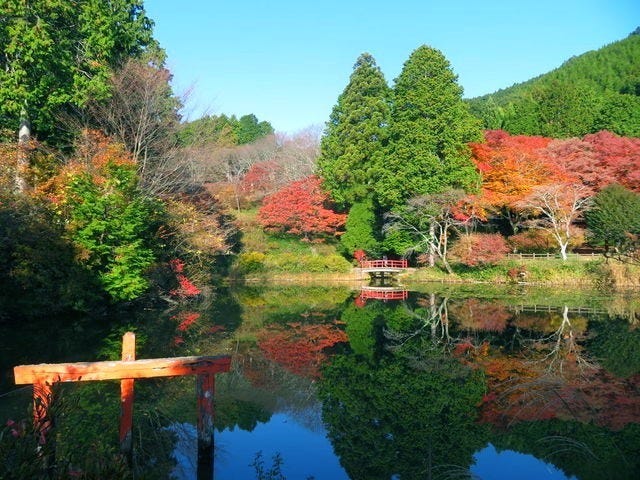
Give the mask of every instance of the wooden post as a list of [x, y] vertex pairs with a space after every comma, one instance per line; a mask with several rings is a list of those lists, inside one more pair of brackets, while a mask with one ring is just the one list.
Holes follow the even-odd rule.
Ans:
[[[133, 445], [132, 436], [133, 409], [134, 393], [134, 379], [121, 379], [121, 402], [119, 438], [120, 442], [120, 451], [127, 456], [128, 460], [132, 460]], [[122, 352], [122, 361], [135, 361], [135, 334], [132, 332], [127, 332], [123, 335]]]
[[55, 437], [49, 439], [48, 435], [53, 427], [53, 419], [50, 408], [53, 400], [53, 393], [51, 383], [43, 381], [34, 383], [33, 388], [33, 404], [34, 426], [34, 432], [38, 446], [37, 449], [38, 455], [42, 462], [45, 470], [51, 478], [55, 467]]
[[214, 465], [213, 462], [214, 454], [214, 425], [213, 421], [214, 409], [213, 401], [215, 390], [215, 378], [214, 374], [208, 373], [198, 374], [196, 380], [197, 406], [198, 406], [197, 419], [198, 467], [197, 465], [198, 476], [198, 480], [213, 480]]
[[[231, 356], [199, 356], [135, 360], [135, 334], [129, 332], [123, 336], [122, 361], [84, 362], [54, 364], [22, 365], [14, 367], [15, 384], [34, 384], [34, 426], [41, 444], [48, 440], [46, 436], [54, 423], [51, 414], [52, 384], [59, 382], [67, 382], [113, 380], [121, 380], [121, 408], [120, 441], [121, 450], [129, 455], [132, 450], [132, 432], [133, 380], [141, 378], [151, 378], [193, 375], [197, 377], [198, 425], [198, 480], [204, 479], [213, 480], [213, 401], [215, 386], [215, 374], [230, 371]], [[45, 462], [50, 471], [55, 462], [45, 458]], [[50, 444], [48, 450], [53, 451]]]
[[39, 443], [44, 444], [46, 440], [46, 436], [52, 427], [52, 420], [50, 416], [50, 408], [52, 400], [52, 391], [51, 384], [45, 381], [39, 382], [33, 384], [33, 398], [34, 430], [38, 437]]

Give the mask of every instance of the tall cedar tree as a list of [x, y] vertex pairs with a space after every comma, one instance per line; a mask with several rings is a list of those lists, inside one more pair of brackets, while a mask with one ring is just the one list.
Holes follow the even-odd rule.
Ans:
[[463, 90], [457, 83], [457, 77], [452, 71], [449, 63], [440, 51], [422, 45], [407, 59], [395, 85], [393, 106], [390, 124], [390, 137], [386, 161], [379, 172], [383, 181], [376, 183], [379, 200], [385, 206], [392, 207], [401, 205], [408, 199], [415, 196], [442, 192], [450, 187], [470, 191], [479, 188], [480, 178], [472, 162], [467, 143], [482, 140], [480, 127], [476, 119], [471, 115], [462, 99]]
[[92, 0], [36, 0], [28, 2], [21, 1], [0, 2], [0, 49], [3, 53], [0, 57], [0, 127], [16, 131], [21, 120], [30, 122], [39, 138], [51, 140], [56, 134], [56, 118], [60, 111], [84, 105], [89, 98], [103, 99], [109, 96], [108, 79], [112, 70], [128, 58], [140, 55], [147, 47], [157, 45], [152, 36], [152, 21], [147, 17], [141, 0], [114, 0], [107, 2]]
[[323, 180], [323, 185], [337, 204], [346, 207], [363, 200], [371, 195], [373, 179], [372, 174], [374, 165], [382, 161], [382, 149], [387, 137], [387, 128], [390, 112], [390, 90], [381, 71], [370, 54], [364, 53], [357, 59], [349, 83], [334, 106], [321, 143], [321, 155], [318, 160], [318, 174]]

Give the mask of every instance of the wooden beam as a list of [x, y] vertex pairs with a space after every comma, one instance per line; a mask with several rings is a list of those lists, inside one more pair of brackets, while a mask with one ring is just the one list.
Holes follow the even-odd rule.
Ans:
[[86, 362], [54, 364], [23, 365], [14, 367], [15, 384], [23, 384], [65, 382], [145, 378], [222, 373], [230, 370], [231, 356], [196, 356], [194, 357], [184, 357], [153, 359], [143, 359], [130, 362], [124, 361]]

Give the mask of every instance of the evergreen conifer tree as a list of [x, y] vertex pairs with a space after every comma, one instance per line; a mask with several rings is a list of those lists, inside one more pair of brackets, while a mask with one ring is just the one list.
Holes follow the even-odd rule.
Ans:
[[394, 87], [393, 106], [389, 129], [389, 143], [384, 161], [377, 164], [377, 176], [382, 180], [375, 183], [377, 198], [383, 206], [391, 208], [401, 205], [409, 198], [418, 195], [437, 193], [452, 188], [470, 191], [478, 187], [480, 178], [472, 162], [467, 142], [482, 140], [479, 123], [470, 113], [467, 106], [462, 100], [462, 89], [457, 83], [457, 77], [452, 71], [449, 63], [440, 51], [421, 45], [406, 61]]
[[387, 136], [387, 127], [390, 111], [390, 90], [380, 69], [371, 55], [364, 52], [357, 60], [349, 82], [333, 109], [321, 143], [321, 154], [317, 164], [319, 176], [323, 179], [323, 185], [337, 204], [343, 207], [347, 207], [370, 196], [376, 179], [372, 176], [375, 164], [381, 162], [383, 149]]
[[340, 238], [340, 243], [345, 255], [352, 256], [356, 250], [364, 250], [370, 255], [374, 256], [380, 253], [380, 244], [376, 236], [380, 229], [374, 208], [374, 204], [370, 198], [361, 202], [355, 203], [351, 208], [348, 215], [345, 226], [345, 232]]
[[618, 184], [611, 184], [603, 189], [594, 196], [592, 208], [586, 212], [586, 218], [589, 238], [593, 243], [604, 247], [607, 254], [614, 256], [634, 255], [640, 243], [640, 195]]

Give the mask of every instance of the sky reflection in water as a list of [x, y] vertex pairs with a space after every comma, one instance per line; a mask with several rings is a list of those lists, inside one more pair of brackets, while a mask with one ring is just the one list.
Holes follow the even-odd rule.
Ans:
[[[289, 479], [304, 479], [312, 477], [316, 480], [349, 480], [348, 475], [341, 466], [326, 435], [326, 430], [313, 431], [301, 425], [292, 417], [284, 413], [273, 414], [268, 422], [259, 424], [251, 433], [237, 428], [233, 430], [226, 429], [222, 432], [216, 433], [216, 451], [215, 480], [234, 480], [255, 478], [255, 470], [252, 464], [255, 460], [257, 453], [261, 452], [266, 468], [271, 467], [274, 455], [279, 454], [283, 457], [282, 473]], [[493, 445], [489, 445], [474, 455], [475, 464], [471, 466], [470, 472], [479, 480], [577, 480], [574, 476], [568, 477], [554, 466], [529, 455], [507, 450], [498, 452]], [[178, 465], [173, 473], [177, 480], [189, 480], [195, 478], [195, 457], [196, 431], [192, 425], [183, 424], [174, 429], [179, 435], [180, 439], [174, 452]]]

